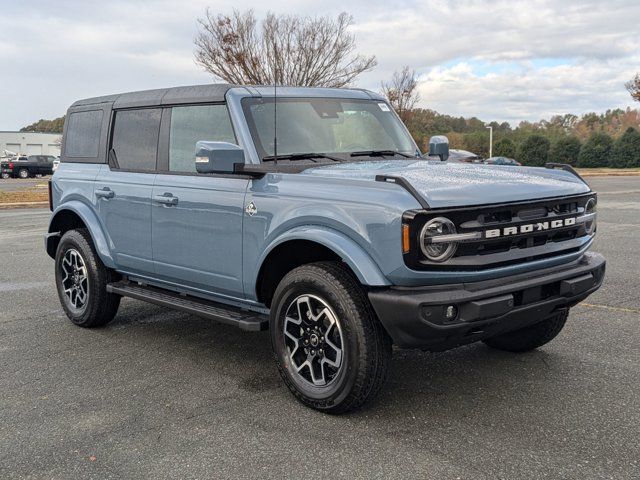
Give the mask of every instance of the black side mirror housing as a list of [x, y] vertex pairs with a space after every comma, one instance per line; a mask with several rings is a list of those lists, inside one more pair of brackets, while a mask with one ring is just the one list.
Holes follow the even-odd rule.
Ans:
[[232, 174], [237, 171], [236, 164], [244, 165], [245, 161], [244, 151], [240, 146], [226, 142], [198, 141], [196, 144], [196, 152], [195, 163], [197, 173], [204, 173]]
[[436, 136], [432, 136], [429, 141], [429, 156], [438, 156], [441, 161], [446, 161], [449, 156], [449, 142], [447, 136], [438, 135]]

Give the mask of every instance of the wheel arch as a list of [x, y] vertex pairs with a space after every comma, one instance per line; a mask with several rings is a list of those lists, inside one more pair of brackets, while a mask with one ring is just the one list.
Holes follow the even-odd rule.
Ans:
[[97, 217], [93, 212], [90, 207], [78, 201], [71, 201], [62, 205], [55, 210], [50, 221], [48, 229], [48, 233], [45, 238], [45, 244], [47, 253], [51, 258], [55, 258], [57, 247], [62, 236], [67, 231], [78, 228], [85, 228], [88, 230], [97, 253], [104, 264], [109, 268], [114, 268], [115, 264], [109, 246], [108, 240], [101, 227]]
[[263, 253], [258, 263], [257, 276], [254, 284], [256, 299], [267, 306], [280, 280], [290, 271], [302, 265], [324, 260], [342, 261], [354, 275], [361, 284], [368, 286], [386, 286], [391, 284], [367, 252], [353, 240], [342, 233], [326, 227], [314, 226], [306, 226], [293, 229], [285, 233], [272, 242]]

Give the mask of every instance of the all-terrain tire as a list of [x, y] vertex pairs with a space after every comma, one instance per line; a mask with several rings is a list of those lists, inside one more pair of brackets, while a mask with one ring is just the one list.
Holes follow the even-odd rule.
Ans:
[[[358, 408], [376, 396], [385, 382], [388, 375], [392, 352], [392, 341], [377, 318], [362, 286], [348, 269], [339, 262], [319, 262], [298, 267], [287, 274], [276, 289], [271, 307], [270, 332], [274, 356], [279, 372], [288, 388], [299, 401], [309, 407], [332, 414], [344, 413]], [[336, 320], [343, 352], [341, 365], [327, 385], [314, 385], [297, 372], [291, 352], [296, 349], [288, 346], [284, 329], [288, 327], [285, 318], [289, 310], [295, 304], [300, 312], [300, 305], [307, 296], [324, 303]], [[324, 344], [327, 351], [323, 354], [328, 358], [330, 349]], [[299, 327], [294, 324], [294, 331]]]
[[527, 352], [546, 344], [555, 338], [563, 328], [566, 322], [569, 313], [569, 309], [565, 309], [546, 319], [540, 322], [527, 327], [490, 338], [484, 340], [484, 343], [490, 347], [501, 350], [512, 352]]
[[[107, 292], [106, 285], [118, 279], [118, 275], [104, 266], [96, 252], [90, 235], [87, 229], [75, 229], [66, 232], [62, 237], [57, 248], [55, 262], [55, 278], [58, 295], [62, 306], [69, 319], [76, 325], [86, 328], [104, 326], [116, 316], [121, 297]], [[70, 297], [65, 291], [74, 280], [64, 280], [70, 276], [66, 273], [74, 262], [83, 266], [74, 270], [81, 272], [80, 277], [87, 277], [77, 287], [86, 289], [86, 301], [81, 305], [77, 300], [77, 292], [75, 299], [78, 304], [74, 305], [74, 297]], [[78, 255], [81, 260], [76, 260]]]

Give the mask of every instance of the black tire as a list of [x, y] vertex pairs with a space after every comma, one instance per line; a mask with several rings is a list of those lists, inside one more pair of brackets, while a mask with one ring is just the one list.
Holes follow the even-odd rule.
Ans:
[[566, 322], [570, 310], [566, 309], [538, 323], [527, 327], [483, 340], [485, 344], [492, 348], [512, 352], [527, 352], [546, 344], [555, 338], [563, 328]]
[[29, 171], [26, 169], [20, 169], [18, 172], [18, 177], [24, 179], [26, 179], [30, 177]]
[[[374, 397], [381, 389], [388, 375], [392, 352], [390, 338], [377, 318], [362, 287], [347, 268], [336, 262], [319, 262], [298, 267], [286, 275], [276, 289], [271, 307], [270, 332], [274, 356], [278, 369], [286, 385], [297, 399], [306, 406], [325, 412], [335, 414], [343, 413], [359, 408]], [[291, 327], [291, 317], [286, 316], [295, 303], [298, 320], [302, 320], [300, 305], [306, 305], [305, 297], [310, 297], [312, 301], [329, 308], [317, 308], [315, 313], [328, 311], [334, 318], [336, 327], [325, 330], [327, 338], [319, 337], [323, 342], [318, 346], [317, 357], [308, 357], [313, 352], [305, 348], [303, 342], [314, 338], [308, 336], [291, 346], [291, 338], [285, 334], [285, 327]], [[320, 363], [320, 374], [326, 385], [314, 385], [311, 364], [296, 373], [295, 368], [306, 362], [295, 363], [292, 352], [299, 354], [308, 361]], [[326, 325], [327, 317], [313, 320], [307, 313], [304, 323], [293, 324], [293, 330], [303, 337], [306, 325]], [[323, 357], [336, 363], [337, 359], [329, 338], [341, 347], [340, 364], [336, 370], [322, 364]], [[313, 311], [310, 302], [307, 311]], [[303, 378], [304, 374], [312, 379]]]
[[[69, 319], [76, 325], [89, 328], [103, 326], [112, 320], [116, 316], [121, 296], [106, 292], [106, 285], [119, 277], [116, 273], [106, 268], [95, 251], [90, 234], [86, 229], [74, 229], [66, 232], [62, 237], [57, 248], [55, 263], [55, 278], [58, 295], [62, 306]], [[75, 260], [86, 268], [74, 269], [79, 272], [78, 278], [85, 278], [75, 284], [73, 279], [66, 273], [74, 261], [69, 262], [69, 258], [75, 258], [79, 254], [81, 261]], [[71, 285], [87, 291], [81, 296], [79, 301], [77, 291], [74, 298], [65, 293], [65, 289]], [[83, 303], [81, 298], [86, 298]]]
[[1, 175], [0, 173], [0, 178], [5, 179], [11, 178], [9, 177], [12, 176], [8, 173], [4, 172]]

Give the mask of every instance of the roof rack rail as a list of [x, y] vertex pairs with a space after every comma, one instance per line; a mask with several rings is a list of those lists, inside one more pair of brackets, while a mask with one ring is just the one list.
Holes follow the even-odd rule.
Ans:
[[557, 169], [566, 171], [571, 173], [578, 178], [583, 182], [586, 184], [588, 183], [580, 175], [571, 165], [567, 164], [558, 163], [552, 162], [550, 162], [545, 164], [545, 168], [552, 169]]

